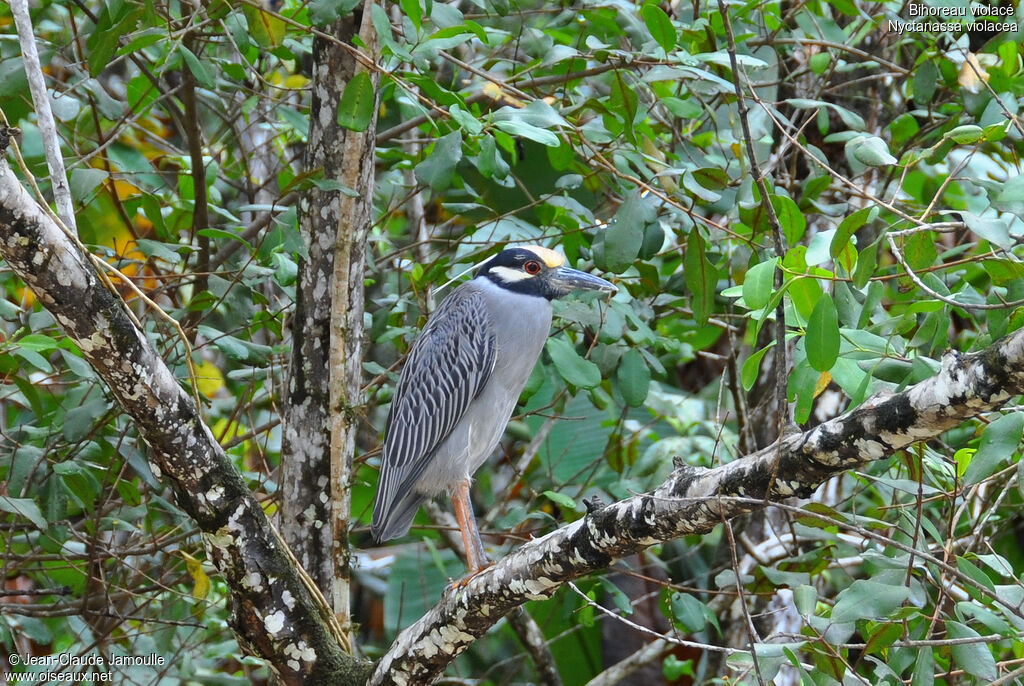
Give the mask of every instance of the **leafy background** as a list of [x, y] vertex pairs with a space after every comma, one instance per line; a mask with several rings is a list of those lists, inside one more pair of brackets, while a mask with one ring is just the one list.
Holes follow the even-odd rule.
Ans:
[[[584, 514], [584, 497], [620, 498], [652, 487], [667, 475], [674, 455], [703, 466], [736, 459], [772, 434], [771, 390], [779, 377], [771, 332], [782, 305], [791, 365], [782, 371], [795, 421], [805, 427], [868, 398], [933, 375], [945, 350], [976, 351], [1024, 322], [1022, 131], [1019, 110], [1024, 88], [1019, 33], [897, 33], [901, 3], [833, 2], [714, 4], [405, 1], [371, 7], [382, 48], [379, 111], [368, 76], [352, 79], [337, 115], [337, 125], [362, 130], [377, 118], [376, 218], [367, 250], [366, 381], [353, 512], [360, 649], [372, 657], [435, 600], [447, 579], [462, 570], [424, 514], [405, 544], [371, 550], [366, 532], [379, 440], [400, 362], [442, 291], [432, 290], [506, 244], [540, 243], [562, 249], [571, 264], [614, 275], [621, 292], [607, 304], [585, 296], [556, 304], [556, 328], [496, 459], [479, 473], [474, 497], [495, 553]], [[311, 38], [355, 3], [324, 0], [279, 3], [43, 0], [32, 11], [84, 241], [186, 330], [206, 419], [271, 513], [276, 511], [280, 403], [290, 349], [286, 333], [303, 246], [296, 227], [296, 202], [312, 186], [346, 192], [300, 164], [308, 122]], [[713, 650], [746, 631], [736, 609], [737, 579], [762, 633], [754, 641], [759, 677], [769, 681], [783, 666], [809, 683], [985, 683], [1024, 665], [1020, 448], [1024, 414], [1014, 405], [824, 487], [811, 502], [782, 510], [783, 538], [734, 548], [725, 532], [669, 543], [527, 608], [545, 631], [565, 684], [584, 684], [602, 671], [613, 644], [629, 645], [639, 624], [690, 642], [654, 662], [654, 678], [687, 683], [723, 676], [756, 683], [750, 653]], [[75, 347], [7, 269], [0, 271], [0, 529], [5, 595], [0, 601], [0, 641], [10, 653], [161, 654], [166, 664], [121, 673], [125, 683], [246, 683], [267, 678], [258, 660], [242, 657], [225, 623], [224, 588], [207, 574], [199, 537], [147, 465], [146, 449]], [[9, 9], [0, 6], [0, 109], [22, 131], [20, 152], [45, 194], [47, 173]], [[503, 683], [536, 680], [534, 667], [504, 624], [455, 663], [452, 675]], [[117, 278], [116, 284], [183, 383], [190, 384], [185, 348], [173, 325]], [[746, 134], [767, 182], [778, 234], [751, 174]], [[768, 604], [779, 593], [798, 612], [782, 630]], [[730, 62], [724, 9], [738, 46], [736, 72]], [[735, 82], [747, 105], [745, 135]], [[201, 169], [188, 150], [201, 142]], [[193, 231], [200, 210], [210, 226]]]

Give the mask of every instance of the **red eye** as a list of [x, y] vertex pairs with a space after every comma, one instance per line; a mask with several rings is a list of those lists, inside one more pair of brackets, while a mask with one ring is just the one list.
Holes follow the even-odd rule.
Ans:
[[541, 270], [541, 267], [539, 263], [535, 261], [529, 261], [524, 264], [524, 270], [527, 274], [534, 275], [538, 274]]

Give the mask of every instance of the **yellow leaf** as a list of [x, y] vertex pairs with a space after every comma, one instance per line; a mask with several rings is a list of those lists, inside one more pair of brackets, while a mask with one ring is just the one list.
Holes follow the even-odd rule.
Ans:
[[812, 397], [818, 397], [827, 387], [832, 379], [831, 375], [827, 372], [822, 372], [817, 382], [816, 383]]
[[967, 58], [961, 66], [958, 78], [958, 83], [966, 90], [971, 93], [979, 93], [982, 89], [982, 84], [989, 82], [989, 74], [979, 61], [977, 56], [973, 53], [969, 53]]
[[202, 567], [202, 563], [196, 558], [184, 551], [178, 550], [186, 562], [187, 570], [194, 580], [193, 596], [199, 600], [205, 599], [208, 595], [211, 587], [211, 583], [209, 578]]
[[207, 359], [195, 366], [196, 380], [198, 391], [207, 398], [213, 398], [224, 385], [224, 378], [222, 373], [218, 367], [212, 362]]

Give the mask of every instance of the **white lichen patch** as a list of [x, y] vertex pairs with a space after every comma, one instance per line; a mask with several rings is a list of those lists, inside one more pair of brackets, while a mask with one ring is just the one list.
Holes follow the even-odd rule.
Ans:
[[263, 579], [262, 575], [256, 572], [249, 572], [242, 578], [242, 583], [243, 587], [259, 592], [263, 590]]
[[267, 631], [271, 636], [275, 636], [282, 631], [285, 625], [285, 614], [281, 611], [277, 611], [264, 618], [264, 625]]
[[[308, 664], [314, 662], [317, 656], [316, 651], [303, 640], [300, 640], [294, 644], [290, 643], [284, 646], [283, 651], [288, 658], [292, 658], [302, 663]], [[298, 665], [294, 668], [298, 669]]]
[[225, 491], [222, 485], [215, 485], [204, 494], [208, 502], [215, 504], [223, 498]]
[[285, 589], [282, 593], [281, 599], [282, 601], [288, 609], [293, 609], [296, 602], [294, 597], [289, 590]]

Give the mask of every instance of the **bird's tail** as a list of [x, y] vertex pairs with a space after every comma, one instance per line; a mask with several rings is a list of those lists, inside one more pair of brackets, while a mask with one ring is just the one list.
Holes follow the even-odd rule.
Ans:
[[396, 501], [381, 509], [375, 509], [372, 519], [371, 532], [373, 539], [377, 543], [401, 537], [407, 533], [421, 504], [426, 500], [426, 496], [414, 491], [410, 491]]

